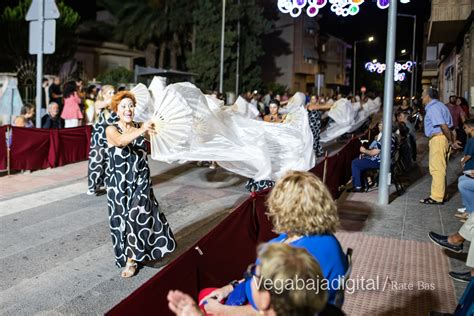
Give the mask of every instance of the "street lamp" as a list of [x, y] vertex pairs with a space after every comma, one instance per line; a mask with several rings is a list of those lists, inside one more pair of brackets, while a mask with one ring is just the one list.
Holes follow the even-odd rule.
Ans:
[[378, 62], [378, 60], [377, 59], [373, 59], [372, 62], [374, 64]]
[[371, 42], [374, 41], [374, 37], [372, 36], [371, 36], [366, 39], [362, 40], [354, 41], [354, 47], [353, 66], [353, 96], [355, 96], [356, 92], [356, 63], [357, 47], [357, 43], [367, 42]]
[[219, 91], [222, 95], [223, 91], [223, 87], [224, 67], [224, 53], [225, 33], [225, 12], [226, 0], [222, 0], [222, 17], [221, 36], [221, 40], [220, 61], [220, 66], [219, 87]]
[[401, 54], [403, 55], [406, 54], [406, 49], [402, 49], [404, 50], [401, 50]]
[[[411, 74], [410, 95], [410, 105], [413, 105], [413, 99], [415, 86], [415, 82], [414, 77], [416, 69], [415, 53], [416, 45], [415, 46], [416, 40], [416, 15], [398, 14], [397, 13], [398, 16], [412, 18], [413, 20], [413, 39], [412, 43], [411, 60], [414, 64]], [[406, 53], [406, 50], [402, 50], [402, 54]]]

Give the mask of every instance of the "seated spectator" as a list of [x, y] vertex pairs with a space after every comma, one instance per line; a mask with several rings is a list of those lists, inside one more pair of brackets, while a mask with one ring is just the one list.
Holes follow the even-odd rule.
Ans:
[[403, 112], [399, 112], [397, 116], [397, 121], [400, 123], [404, 123], [404, 124], [408, 129], [408, 141], [411, 148], [412, 158], [413, 161], [416, 161], [417, 152], [416, 139], [416, 134], [415, 127], [413, 123], [409, 121], [409, 113], [404, 111]]
[[269, 108], [270, 114], [264, 116], [264, 121], [268, 122], [277, 123], [283, 123], [285, 118], [285, 115], [279, 114], [280, 103], [278, 100], [274, 99], [275, 100], [271, 100], [269, 104]]
[[[338, 281], [344, 276], [347, 269], [347, 260], [337, 239], [334, 235], [337, 226], [339, 222], [336, 205], [330, 193], [322, 181], [309, 172], [291, 171], [278, 180], [267, 201], [270, 216], [272, 220], [275, 232], [281, 234], [268, 243], [284, 243], [300, 248], [305, 248], [320, 264], [325, 279], [337, 286]], [[211, 314], [218, 313], [229, 315], [240, 315], [256, 313], [257, 307], [251, 296], [251, 279], [245, 278], [241, 280], [217, 289], [205, 289], [200, 292], [199, 299], [201, 304], [210, 298], [217, 297], [217, 301], [205, 305], [206, 312]], [[338, 288], [331, 287], [328, 292], [328, 302], [332, 305], [335, 301]], [[225, 305], [218, 302], [225, 299]], [[243, 305], [245, 306], [228, 306], [230, 305]], [[245, 305], [248, 301], [251, 305]]]
[[55, 129], [59, 129], [64, 128], [64, 122], [59, 116], [59, 106], [56, 102], [52, 102], [48, 105], [47, 110], [47, 114], [42, 117], [42, 128], [49, 129], [51, 128]]
[[[449, 236], [440, 235], [433, 232], [429, 232], [429, 238], [438, 245], [454, 252], [461, 252], [463, 248], [463, 244], [465, 240], [472, 241], [474, 240], [474, 160], [474, 118], [464, 122], [464, 129], [466, 133], [470, 138], [467, 142], [465, 147], [464, 156], [461, 161], [463, 166], [464, 174], [458, 179], [458, 187], [467, 216], [464, 224], [457, 233]], [[463, 272], [456, 272], [452, 271], [448, 273], [453, 279], [464, 282], [469, 282], [474, 275], [474, 247], [470, 246], [466, 263], [471, 271]]]
[[34, 117], [35, 113], [35, 109], [34, 105], [30, 104], [27, 104], [22, 107], [20, 116], [17, 117], [12, 125], [18, 127], [33, 128], [34, 126], [32, 119]]
[[[323, 280], [323, 275], [318, 262], [304, 248], [295, 248], [285, 244], [264, 244], [259, 247], [257, 263], [250, 265], [247, 272], [252, 280], [251, 285], [251, 293], [252, 299], [258, 311], [253, 312], [257, 315], [305, 315], [312, 316], [320, 313], [325, 307], [327, 300], [327, 294], [321, 286], [316, 290], [306, 286], [288, 289], [282, 286], [285, 282], [301, 280], [308, 282], [310, 280]], [[176, 315], [203, 315], [194, 301], [189, 295], [176, 291], [170, 291], [168, 295], [169, 307]], [[208, 298], [205, 306], [219, 304], [215, 298]]]
[[[347, 191], [352, 192], [363, 192], [364, 190], [362, 187], [362, 175], [365, 170], [372, 169], [379, 169], [381, 160], [382, 136], [382, 121], [377, 125], [380, 132], [370, 145], [368, 149], [361, 145], [360, 149], [361, 157], [352, 161], [352, 180], [353, 188]], [[393, 153], [395, 148], [396, 142], [392, 135], [392, 141], [391, 148]]]

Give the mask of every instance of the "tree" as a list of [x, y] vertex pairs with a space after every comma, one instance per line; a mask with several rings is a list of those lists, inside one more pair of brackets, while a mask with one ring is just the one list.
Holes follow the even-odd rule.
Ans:
[[97, 79], [103, 84], [108, 84], [112, 85], [117, 86], [120, 84], [132, 82], [134, 74], [133, 71], [131, 71], [123, 67], [119, 67], [108, 71], [103, 74], [99, 75]]
[[102, 0], [102, 5], [112, 13], [116, 19], [116, 26], [114, 31], [116, 39], [132, 47], [140, 49], [144, 49], [150, 44], [156, 44], [159, 48], [159, 67], [164, 68], [170, 67], [173, 69], [183, 69], [184, 65], [184, 51], [189, 48], [192, 29], [192, 11], [194, 1], [182, 0], [150, 0], [146, 1], [126, 0]]
[[[258, 89], [262, 88], [261, 69], [258, 60], [264, 53], [262, 45], [262, 37], [271, 30], [271, 22], [264, 17], [262, 6], [253, 0], [240, 0], [240, 4], [236, 3], [231, 3], [226, 6], [226, 19], [224, 53], [224, 85], [225, 91], [234, 91], [237, 60], [236, 55], [237, 39], [237, 23], [240, 19], [241, 30], [240, 43], [240, 91]], [[203, 0], [198, 0], [193, 15], [193, 21], [196, 29], [195, 42], [195, 50], [188, 54], [187, 63], [189, 70], [197, 74], [197, 84], [204, 89], [216, 89], [219, 83], [220, 63], [221, 26], [222, 12], [221, 1]]]
[[[6, 7], [0, 16], [0, 29], [2, 29], [2, 35], [0, 38], [0, 49], [2, 52], [2, 59], [0, 63], [4, 71], [13, 71], [17, 65], [27, 60], [33, 60], [36, 58], [28, 53], [29, 24], [25, 19], [26, 14], [31, 3], [31, 0], [21, 0], [19, 4], [15, 7]], [[72, 58], [77, 48], [77, 37], [75, 32], [80, 19], [79, 14], [59, 0], [57, 3], [60, 14], [60, 18], [56, 22], [56, 48], [54, 54], [44, 56], [45, 73], [57, 73], [62, 64]]]

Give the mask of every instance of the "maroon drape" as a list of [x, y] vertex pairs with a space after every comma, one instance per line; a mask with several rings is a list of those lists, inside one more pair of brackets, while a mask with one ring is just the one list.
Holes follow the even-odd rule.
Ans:
[[[129, 296], [109, 311], [106, 315], [124, 315], [154, 313], [161, 315], [172, 315], [167, 306], [166, 296], [169, 290], [177, 289], [196, 297], [200, 288], [222, 286], [234, 279], [240, 279], [243, 275], [247, 266], [256, 259], [256, 241], [257, 235], [252, 208], [252, 200], [248, 199], [234, 210], [228, 217], [198, 242], [178, 258], [149, 280]], [[203, 252], [201, 256], [196, 248]]]
[[[91, 126], [81, 126], [83, 127], [64, 129], [44, 129], [28, 128], [12, 127], [11, 170], [35, 170], [50, 167], [55, 167], [88, 159], [91, 131]], [[0, 168], [2, 165], [2, 153], [3, 147], [0, 151]], [[0, 141], [4, 144], [4, 133], [1, 134]]]
[[7, 150], [6, 135], [7, 127], [9, 126], [0, 126], [0, 170], [4, 170], [7, 169]]
[[57, 165], [58, 166], [62, 166], [71, 163], [88, 159], [90, 134], [89, 137], [87, 131], [91, 126], [87, 126], [83, 127], [63, 129], [59, 130], [58, 137]]
[[27, 128], [17, 127], [12, 127], [11, 163], [11, 170], [34, 170], [46, 168], [52, 166], [48, 158], [50, 154], [50, 131], [46, 129]]

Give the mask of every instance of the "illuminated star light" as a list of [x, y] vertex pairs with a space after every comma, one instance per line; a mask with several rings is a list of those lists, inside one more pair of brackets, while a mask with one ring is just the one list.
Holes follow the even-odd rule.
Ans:
[[[360, 12], [360, 5], [364, 3], [365, 0], [278, 0], [277, 6], [282, 13], [290, 15], [295, 18], [301, 15], [306, 6], [306, 14], [310, 17], [315, 17], [319, 12], [319, 10], [326, 6], [329, 1], [331, 11], [335, 13], [336, 15], [346, 17], [350, 15], [353, 16]], [[382, 9], [388, 8], [391, 0], [377, 0], [377, 6]], [[409, 3], [411, 0], [400, 0], [401, 3]]]
[[[412, 72], [413, 68], [413, 66], [417, 63], [410, 61], [408, 61], [403, 64], [402, 64], [395, 62], [394, 75], [394, 80], [397, 81], [404, 81], [406, 77], [406, 74], [401, 71], [405, 71]], [[387, 65], [377, 62], [378, 63], [368, 62], [365, 65], [366, 70], [370, 71], [371, 72], [377, 72], [378, 74], [382, 74], [385, 70]]]

